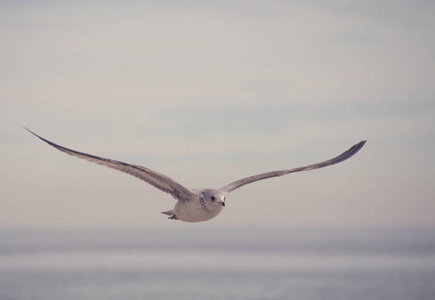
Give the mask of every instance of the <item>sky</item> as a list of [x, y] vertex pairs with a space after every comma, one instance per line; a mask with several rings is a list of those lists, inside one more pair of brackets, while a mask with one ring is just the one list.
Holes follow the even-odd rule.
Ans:
[[[396, 227], [435, 226], [435, 18], [435, 1], [355, 1], [349, 0], [313, 1], [164, 1], [59, 1], [37, 0], [33, 1], [0, 1], [0, 229], [23, 228], [118, 228], [283, 226], [288, 227]], [[191, 188], [219, 188], [237, 179], [259, 173], [302, 166], [332, 158], [363, 139], [368, 142], [358, 154], [342, 164], [318, 170], [293, 174], [248, 185], [229, 194], [224, 212], [207, 223], [190, 224], [169, 220], [159, 212], [171, 209], [175, 203], [172, 197], [133, 177], [61, 153], [28, 133], [23, 126], [56, 143], [77, 150], [148, 167], [166, 175]]]

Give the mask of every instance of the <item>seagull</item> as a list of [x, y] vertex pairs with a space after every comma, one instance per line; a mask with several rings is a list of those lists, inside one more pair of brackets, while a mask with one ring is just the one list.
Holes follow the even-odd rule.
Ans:
[[28, 129], [24, 127], [27, 131], [53, 147], [67, 154], [95, 163], [129, 174], [142, 180], [160, 190], [173, 196], [177, 201], [173, 209], [161, 213], [169, 215], [168, 219], [185, 221], [186, 222], [202, 222], [207, 221], [217, 216], [224, 209], [227, 194], [243, 186], [257, 181], [302, 171], [307, 171], [322, 168], [342, 162], [348, 159], [357, 153], [365, 144], [366, 140], [359, 142], [341, 154], [331, 159], [318, 163], [291, 169], [268, 172], [251, 176], [237, 180], [219, 189], [192, 189], [184, 186], [172, 179], [162, 174], [142, 166], [130, 164], [81, 152], [64, 147], [45, 139]]

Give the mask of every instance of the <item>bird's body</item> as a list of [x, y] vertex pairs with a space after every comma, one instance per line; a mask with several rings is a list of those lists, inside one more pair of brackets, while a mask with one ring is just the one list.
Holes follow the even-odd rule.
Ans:
[[247, 184], [273, 177], [277, 177], [296, 172], [312, 170], [336, 164], [348, 159], [358, 152], [364, 145], [366, 141], [362, 141], [340, 155], [329, 160], [319, 163], [297, 168], [285, 170], [269, 172], [248, 177], [235, 181], [219, 189], [191, 189], [183, 186], [171, 178], [142, 166], [134, 165], [118, 161], [92, 155], [66, 148], [51, 142], [39, 136], [28, 129], [24, 128], [40, 139], [59, 150], [73, 156], [115, 169], [122, 172], [132, 175], [146, 182], [162, 191], [172, 195], [177, 201], [173, 209], [168, 211], [163, 212], [163, 214], [169, 215], [169, 219], [179, 220], [187, 222], [201, 222], [210, 220], [219, 214], [225, 206], [226, 197], [228, 193]]
[[194, 194], [192, 198], [188, 201], [177, 201], [173, 209], [169, 211], [162, 213], [169, 215], [171, 219], [176, 219], [188, 222], [200, 222], [207, 221], [213, 218], [219, 214], [223, 209], [225, 205], [225, 196], [226, 194], [218, 190], [208, 189], [204, 189], [202, 190], [193, 190]]

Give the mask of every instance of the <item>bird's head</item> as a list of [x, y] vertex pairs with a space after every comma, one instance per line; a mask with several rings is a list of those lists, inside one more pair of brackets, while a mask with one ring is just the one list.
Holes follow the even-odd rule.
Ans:
[[200, 200], [203, 201], [206, 206], [210, 208], [219, 208], [220, 211], [225, 205], [226, 193], [223, 192], [219, 190], [207, 189], [203, 190], [200, 194]]

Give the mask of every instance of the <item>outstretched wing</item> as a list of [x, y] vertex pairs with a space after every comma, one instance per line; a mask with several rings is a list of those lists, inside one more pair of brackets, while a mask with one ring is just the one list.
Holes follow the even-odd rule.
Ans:
[[356, 144], [346, 151], [340, 155], [336, 157], [326, 161], [302, 167], [286, 170], [274, 171], [256, 175], [241, 179], [224, 186], [221, 190], [228, 193], [247, 184], [266, 179], [274, 177], [277, 177], [292, 173], [303, 171], [307, 171], [321, 168], [339, 163], [344, 161], [348, 159], [357, 153], [364, 145], [367, 141], [361, 141], [360, 143]]
[[49, 141], [43, 138], [26, 128], [25, 129], [40, 139], [57, 149], [67, 154], [117, 170], [134, 176], [146, 182], [162, 191], [172, 195], [176, 199], [186, 201], [190, 200], [194, 196], [194, 192], [178, 183], [172, 179], [166, 176], [142, 166], [134, 165], [118, 161], [92, 155], [66, 148]]

